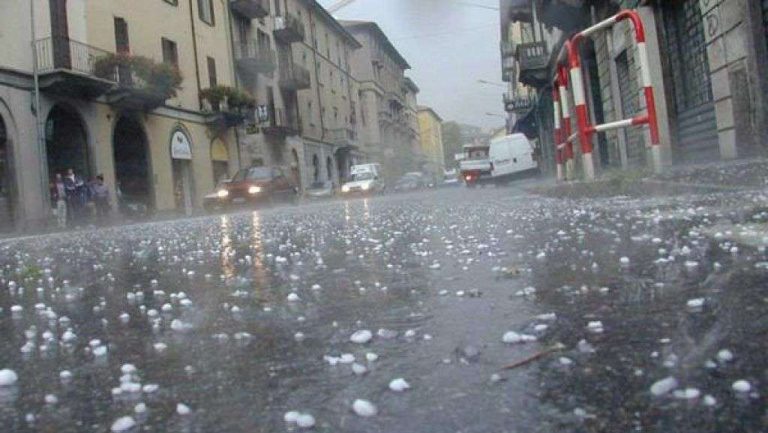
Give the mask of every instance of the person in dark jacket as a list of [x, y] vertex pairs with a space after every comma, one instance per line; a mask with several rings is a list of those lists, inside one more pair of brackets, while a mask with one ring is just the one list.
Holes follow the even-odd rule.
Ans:
[[73, 169], [69, 168], [63, 180], [66, 194], [68, 213], [72, 217], [72, 221], [76, 224], [81, 223], [84, 216], [85, 208], [87, 201], [87, 187], [81, 176], [76, 175]]
[[95, 206], [97, 218], [99, 221], [103, 221], [108, 216], [110, 207], [109, 190], [104, 182], [104, 178], [102, 174], [99, 174], [91, 187], [91, 196]]

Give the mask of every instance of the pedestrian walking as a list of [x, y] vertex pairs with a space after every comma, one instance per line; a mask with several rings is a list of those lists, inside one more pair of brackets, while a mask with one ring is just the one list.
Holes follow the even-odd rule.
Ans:
[[76, 175], [73, 169], [67, 169], [67, 175], [63, 178], [65, 188], [68, 214], [71, 218], [71, 221], [76, 224], [82, 221], [87, 199], [87, 186], [81, 177]]
[[53, 182], [50, 187], [52, 209], [54, 209], [57, 219], [57, 226], [62, 229], [66, 228], [67, 224], [67, 210], [66, 191], [64, 181], [61, 174], [57, 173]]
[[97, 220], [103, 222], [109, 214], [110, 203], [109, 196], [109, 190], [104, 182], [104, 178], [102, 174], [99, 174], [91, 188], [92, 195], [92, 199], [95, 205]]

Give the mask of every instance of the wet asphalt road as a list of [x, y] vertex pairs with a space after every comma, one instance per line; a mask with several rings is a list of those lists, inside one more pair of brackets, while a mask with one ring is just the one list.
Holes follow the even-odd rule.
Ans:
[[[520, 187], [474, 190], [456, 189], [307, 205], [0, 242], [0, 370], [0, 399], [0, 432], [271, 432], [303, 430], [283, 417], [292, 410], [311, 415], [316, 432], [764, 432], [768, 423], [765, 392], [768, 381], [768, 262], [763, 224], [768, 222], [768, 204], [764, 191], [687, 196], [563, 200], [527, 195]], [[359, 398], [376, 406], [375, 416], [362, 417], [351, 408]], [[389, 389], [391, 380], [403, 378], [411, 387], [401, 393]], [[373, 335], [367, 343], [352, 342], [350, 336], [366, 329]]]

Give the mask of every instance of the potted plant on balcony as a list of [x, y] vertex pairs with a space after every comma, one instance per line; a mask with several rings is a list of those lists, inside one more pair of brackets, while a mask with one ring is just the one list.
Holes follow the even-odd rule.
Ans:
[[227, 86], [217, 85], [200, 91], [200, 98], [207, 103], [206, 109], [212, 113], [209, 123], [214, 129], [224, 129], [240, 125], [244, 122], [247, 114], [255, 108], [255, 99], [248, 93], [238, 89]]
[[145, 105], [160, 105], [166, 100], [176, 96], [183, 80], [181, 73], [175, 65], [164, 63], [156, 63], [152, 60], [143, 56], [135, 56], [128, 53], [118, 53], [103, 56], [95, 60], [93, 66], [94, 76], [119, 83], [117, 91], [130, 90], [136, 99], [146, 99]]

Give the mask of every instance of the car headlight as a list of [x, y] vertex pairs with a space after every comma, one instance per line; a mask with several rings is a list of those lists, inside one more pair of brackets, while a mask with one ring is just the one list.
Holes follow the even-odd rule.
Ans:
[[229, 191], [225, 189], [220, 189], [222, 190], [217, 191], [217, 196], [220, 198], [224, 198], [228, 197], [229, 193]]
[[344, 185], [342, 188], [343, 193], [344, 192], [348, 192], [350, 191], [350, 187], [348, 185]]
[[371, 184], [363, 184], [362, 186], [362, 190], [369, 190], [371, 188]]
[[260, 193], [262, 190], [262, 188], [258, 186], [251, 186], [250, 188], [249, 186], [248, 192], [249, 194], [254, 195]]

